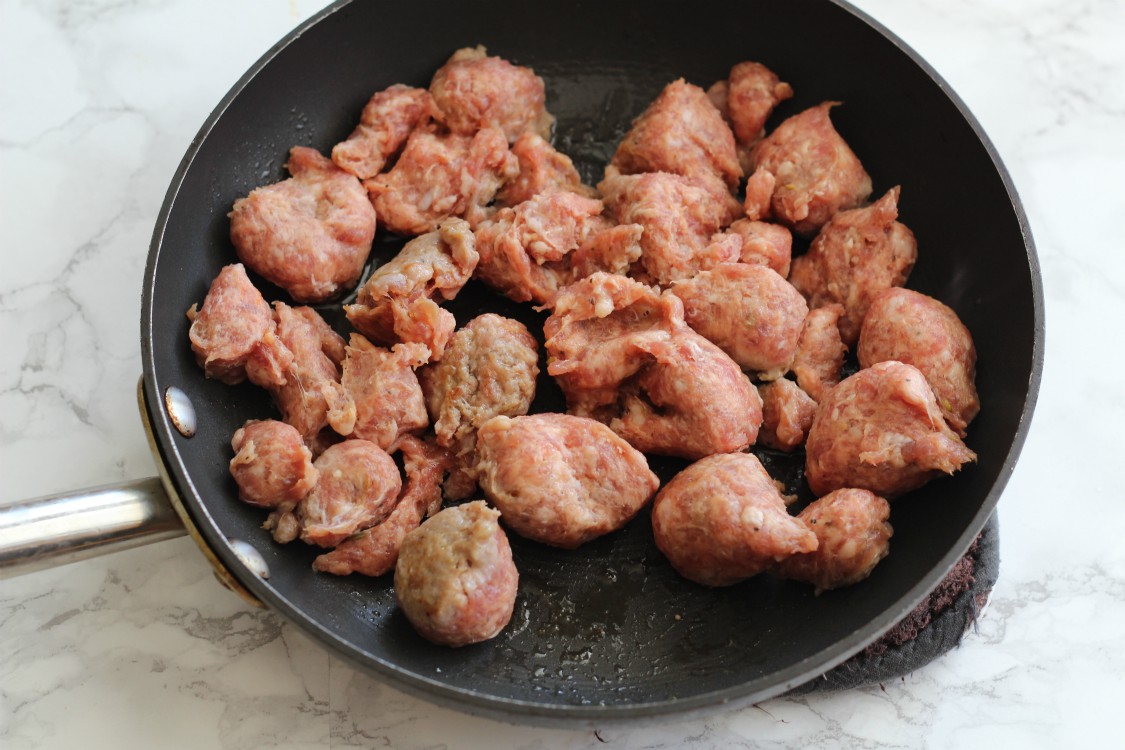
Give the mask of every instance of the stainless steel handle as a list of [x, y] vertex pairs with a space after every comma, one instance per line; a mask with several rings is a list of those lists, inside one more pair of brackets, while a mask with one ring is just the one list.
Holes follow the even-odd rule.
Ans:
[[48, 496], [0, 507], [0, 579], [7, 578], [183, 535], [188, 533], [169, 501], [159, 478], [148, 478], [119, 484]]

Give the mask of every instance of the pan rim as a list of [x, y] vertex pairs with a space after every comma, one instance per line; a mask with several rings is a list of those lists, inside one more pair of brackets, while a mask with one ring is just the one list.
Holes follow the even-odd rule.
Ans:
[[[203, 503], [175, 443], [178, 434], [164, 410], [155, 409], [151, 417], [163, 460], [187, 508], [215, 553], [251, 592], [272, 609], [326, 645], [337, 656], [401, 690], [432, 703], [503, 721], [567, 727], [625, 724], [656, 718], [681, 720], [727, 708], [743, 707], [781, 694], [830, 670], [873, 642], [928, 595], [966, 551], [995, 509], [1027, 439], [1041, 384], [1045, 341], [1045, 315], [1041, 270], [1030, 226], [1009, 172], [975, 116], [944, 79], [919, 54], [886, 27], [844, 0], [827, 0], [872, 28], [918, 66], [953, 104], [984, 147], [1004, 187], [1022, 235], [1031, 280], [1033, 323], [1034, 327], [1028, 389], [1016, 431], [997, 477], [976, 514], [958, 539], [933, 568], [878, 618], [828, 647], [778, 672], [735, 686], [685, 698], [612, 705], [536, 702], [496, 696], [457, 687], [404, 669], [339, 636], [279, 596], [272, 587], [244, 568]], [[155, 273], [169, 219], [187, 173], [208, 136], [234, 100], [276, 56], [313, 27], [354, 1], [338, 0], [301, 23], [264, 53], [237, 81], [209, 115], [189, 145], [169, 185], [152, 233], [142, 290], [141, 346], [145, 393], [150, 404], [159, 404], [161, 385], [155, 371], [153, 329]]]

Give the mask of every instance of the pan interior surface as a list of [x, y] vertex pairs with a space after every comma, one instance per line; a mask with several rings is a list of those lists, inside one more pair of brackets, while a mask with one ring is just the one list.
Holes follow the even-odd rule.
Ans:
[[[344, 657], [415, 693], [467, 710], [518, 719], [601, 720], [688, 711], [767, 698], [833, 667], [890, 627], [942, 578], [990, 515], [1022, 444], [1038, 377], [1042, 319], [1033, 249], [1003, 172], [969, 116], [907, 49], [843, 6], [823, 0], [784, 3], [605, 4], [496, 2], [487, 4], [356, 3], [337, 6], [279, 46], [240, 82], [204, 127], [170, 189], [146, 273], [142, 343], [150, 398], [175, 384], [192, 398], [202, 427], [193, 439], [182, 438], [160, 414], [154, 422], [172, 473], [204, 536], [256, 595]], [[510, 536], [521, 577], [515, 616], [500, 637], [461, 650], [434, 647], [415, 634], [394, 604], [391, 576], [341, 578], [312, 572], [313, 547], [272, 543], [261, 510], [240, 503], [227, 469], [230, 436], [245, 420], [277, 415], [266, 393], [247, 384], [232, 387], [204, 378], [189, 349], [187, 307], [201, 301], [221, 267], [237, 260], [228, 237], [230, 205], [256, 186], [282, 179], [288, 148], [306, 144], [326, 153], [351, 131], [368, 96], [396, 82], [423, 86], [455, 48], [476, 45], [537, 71], [547, 82], [548, 109], [558, 117], [555, 142], [594, 183], [632, 119], [671, 81], [681, 77], [706, 88], [743, 59], [764, 62], [797, 91], [768, 124], [825, 100], [842, 101], [832, 119], [874, 179], [876, 197], [901, 184], [901, 219], [919, 238], [919, 260], [908, 285], [952, 306], [973, 333], [979, 354], [977, 382], [983, 407], [966, 440], [980, 462], [895, 502], [891, 554], [863, 584], [813, 597], [812, 588], [763, 575], [726, 589], [706, 589], [678, 577], [653, 545], [647, 510], [626, 528], [574, 551], [557, 550]], [[485, 310], [517, 317], [539, 332], [543, 316], [472, 283], [449, 305], [460, 325]], [[230, 537], [248, 541], [263, 554], [272, 573], [267, 582], [245, 573], [228, 547]], [[800, 486], [800, 460], [761, 452], [771, 470]], [[543, 377], [535, 412], [566, 408], [555, 386]], [[375, 264], [392, 255], [403, 241], [381, 236], [376, 241]], [[685, 464], [659, 458], [652, 463], [664, 481]], [[321, 306], [327, 320], [346, 331], [338, 306]], [[267, 299], [285, 299], [279, 291], [262, 282]]]

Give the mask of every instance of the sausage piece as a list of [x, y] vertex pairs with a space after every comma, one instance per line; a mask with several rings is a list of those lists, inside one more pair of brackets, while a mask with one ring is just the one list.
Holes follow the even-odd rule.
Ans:
[[251, 269], [286, 291], [298, 302], [321, 302], [357, 283], [371, 249], [376, 227], [376, 214], [357, 179], [311, 148], [293, 147], [286, 166], [292, 176], [287, 180], [255, 189], [247, 197], [236, 200], [230, 213], [230, 236], [240, 259]]
[[494, 416], [516, 417], [526, 414], [535, 395], [536, 378], [539, 372], [537, 342], [525, 326], [517, 321], [489, 313], [475, 318], [454, 334], [441, 361], [422, 370], [420, 377], [427, 407], [433, 420], [437, 443], [463, 456], [475, 446], [475, 432]]
[[343, 408], [349, 410], [348, 417], [354, 419], [351, 429], [347, 429], [347, 419], [339, 419], [333, 427], [342, 434], [373, 442], [385, 451], [394, 451], [403, 436], [423, 431], [429, 423], [422, 390], [414, 371], [429, 360], [429, 350], [425, 345], [414, 343], [396, 344], [391, 351], [376, 346], [359, 334], [352, 334], [343, 365], [341, 384], [347, 399]]
[[860, 206], [873, 190], [871, 180], [856, 155], [834, 128], [829, 117], [829, 111], [838, 102], [826, 102], [787, 119], [754, 148], [753, 158], [755, 169], [764, 169], [775, 175], [776, 183], [771, 202], [772, 214], [795, 232], [806, 236], [815, 234], [836, 212]]
[[510, 620], [514, 607], [518, 584], [518, 575], [507, 538], [497, 521], [500, 514], [480, 500], [443, 510], [409, 533], [402, 541], [394, 577], [395, 598], [406, 618], [421, 636], [440, 645], [458, 647], [491, 639], [500, 633]]
[[735, 137], [740, 144], [750, 145], [762, 137], [766, 120], [779, 103], [792, 97], [794, 93], [790, 85], [782, 81], [772, 70], [757, 62], [747, 61], [733, 65], [728, 78], [728, 88], [726, 92], [726, 104]]
[[817, 592], [855, 584], [867, 578], [876, 566], [889, 552], [889, 542], [894, 530], [889, 522], [890, 506], [886, 500], [866, 490], [845, 488], [832, 492], [810, 504], [797, 516], [817, 537], [818, 545], [815, 551], [796, 554], [781, 561], [773, 570], [782, 577], [807, 582], [816, 586]]
[[875, 203], [865, 208], [844, 211], [833, 216], [813, 241], [807, 254], [793, 260], [789, 281], [807, 298], [811, 309], [834, 303], [843, 304], [845, 312], [838, 324], [842, 339], [849, 347], [856, 343], [863, 320], [874, 298], [886, 289], [904, 285], [917, 259], [917, 244], [913, 234], [906, 226], [897, 221], [899, 188], [894, 187]]
[[731, 190], [736, 189], [743, 173], [736, 153], [734, 136], [719, 111], [701, 88], [679, 79], [667, 85], [660, 94], [634, 122], [631, 129], [618, 147], [606, 171], [606, 177], [653, 172], [666, 172], [717, 184]]
[[730, 225], [725, 232], [740, 235], [742, 242], [739, 261], [745, 263], [768, 266], [784, 278], [789, 277], [792, 255], [792, 234], [783, 225], [747, 219], [739, 219]]
[[800, 387], [819, 403], [831, 389], [839, 382], [847, 347], [843, 342], [838, 327], [838, 322], [845, 313], [841, 304], [830, 304], [810, 311], [804, 323], [791, 369]]
[[370, 340], [387, 345], [412, 342], [427, 345], [432, 360], [439, 360], [456, 325], [453, 315], [439, 306], [437, 299], [449, 300], [454, 298], [470, 277], [479, 260], [475, 238], [467, 223], [459, 219], [447, 219], [434, 231], [413, 239], [390, 261], [377, 269], [359, 291], [355, 303], [344, 307], [348, 320]]
[[264, 338], [276, 332], [276, 326], [270, 306], [249, 279], [242, 263], [226, 265], [212, 282], [201, 308], [192, 305], [187, 314], [191, 322], [189, 337], [196, 359], [206, 376], [233, 385], [245, 380], [247, 363]]
[[787, 452], [791, 452], [804, 445], [816, 411], [817, 403], [794, 382], [783, 377], [771, 382], [760, 385], [758, 391], [762, 401], [762, 425], [757, 438], [758, 445]]
[[569, 263], [565, 257], [579, 247], [586, 232], [586, 225], [603, 211], [603, 202], [572, 193], [555, 191], [536, 196], [512, 208], [503, 208], [491, 219], [480, 224], [476, 229], [477, 248], [481, 258], [475, 273], [478, 278], [518, 302], [533, 301], [541, 305], [551, 305], [559, 288], [569, 283]]
[[596, 198], [596, 191], [582, 183], [581, 178], [570, 157], [558, 151], [542, 137], [534, 133], [523, 133], [511, 147], [511, 152], [518, 160], [519, 174], [505, 184], [496, 195], [497, 205], [512, 207], [543, 193], [554, 191], [573, 192], [588, 198]]
[[303, 499], [317, 482], [319, 472], [313, 464], [310, 451], [295, 428], [277, 420], [250, 420], [235, 432], [231, 442], [235, 455], [229, 463], [229, 469], [238, 487], [240, 499], [253, 505], [268, 508], [289, 504], [290, 508]]
[[917, 367], [927, 379], [950, 426], [963, 438], [967, 426], [981, 409], [974, 382], [976, 355], [975, 347], [970, 333], [953, 310], [934, 298], [904, 288], [893, 288], [884, 291], [874, 299], [863, 322], [856, 353], [862, 368], [882, 361], [897, 360]]
[[651, 512], [655, 544], [682, 576], [705, 586], [727, 586], [749, 578], [791, 555], [813, 551], [817, 548], [817, 537], [801, 522], [789, 515], [782, 495], [756, 457], [745, 452], [710, 456], [694, 463], [675, 476], [657, 495]]
[[373, 95], [362, 111], [359, 123], [347, 139], [333, 147], [331, 157], [337, 166], [360, 179], [368, 179], [381, 172], [389, 157], [398, 152], [414, 129], [428, 120], [435, 113], [435, 106], [428, 90], [396, 84]]
[[538, 414], [513, 418], [495, 416], [478, 430], [477, 441], [479, 483], [490, 501], [502, 512], [505, 524], [519, 535], [568, 550], [622, 527], [653, 497], [660, 480], [650, 471], [644, 456], [598, 421], [562, 414]]
[[728, 225], [742, 211], [737, 201], [721, 188], [717, 190], [679, 175], [660, 172], [625, 176], [608, 177], [599, 184], [609, 216], [619, 224], [637, 224], [644, 228], [639, 242], [643, 250], [640, 263], [648, 280], [664, 286], [674, 280], [688, 278], [719, 263], [737, 261], [743, 244], [740, 237], [718, 233], [721, 228]]
[[438, 134], [427, 128], [419, 128], [413, 131], [393, 168], [363, 182], [383, 226], [396, 234], [417, 235], [434, 231], [443, 220], [449, 217], [465, 217], [473, 226], [491, 214], [486, 208], [502, 185], [518, 173], [518, 161], [510, 152], [503, 132], [495, 128], [488, 128], [469, 135]]
[[353, 438], [329, 447], [313, 462], [320, 476], [312, 490], [297, 507], [296, 511], [301, 527], [300, 536], [303, 541], [323, 547], [334, 547], [356, 532], [378, 523], [391, 512], [401, 489], [401, 480], [397, 466], [389, 455], [372, 442]]
[[439, 112], [438, 117], [453, 133], [471, 135], [484, 128], [498, 128], [510, 143], [514, 142], [521, 134], [531, 132], [548, 139], [555, 119], [545, 110], [545, 84], [530, 68], [517, 66], [501, 58], [488, 56], [485, 46], [457, 50], [431, 80], [430, 91]]
[[932, 390], [921, 372], [911, 365], [892, 361], [880, 363], [859, 371], [833, 388], [820, 403], [806, 442], [806, 478], [813, 493], [820, 496], [845, 487], [866, 489], [890, 499], [921, 486], [942, 473], [953, 474], [966, 462], [976, 461], [976, 457], [947, 425]]
[[427, 517], [436, 514], [440, 509], [442, 501], [442, 478], [452, 464], [452, 458], [448, 451], [412, 436], [405, 436], [400, 443], [406, 476], [406, 484], [393, 510], [383, 521], [346, 539], [334, 549], [315, 558], [313, 564], [315, 570], [341, 576], [355, 573], [375, 577], [383, 575], [394, 568], [403, 539]]
[[688, 280], [674, 282], [669, 291], [683, 301], [685, 320], [689, 326], [719, 347], [744, 369], [754, 372], [761, 380], [775, 380], [790, 368], [808, 309], [803, 296], [779, 274], [766, 266], [741, 263], [723, 263]]

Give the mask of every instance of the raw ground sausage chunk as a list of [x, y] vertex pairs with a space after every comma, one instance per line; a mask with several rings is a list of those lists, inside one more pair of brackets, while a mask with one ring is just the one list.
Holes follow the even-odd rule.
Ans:
[[976, 457], [947, 425], [931, 389], [922, 373], [910, 365], [892, 361], [880, 363], [856, 373], [833, 388], [819, 405], [806, 445], [806, 478], [813, 493], [822, 496], [833, 490], [847, 487], [867, 489], [890, 500], [919, 487], [942, 473], [953, 474], [966, 462], [976, 461]]
[[839, 382], [847, 348], [843, 342], [838, 327], [838, 322], [844, 314], [844, 307], [838, 303], [812, 309], [806, 318], [798, 343], [797, 349], [791, 369], [801, 389], [819, 403], [834, 386]]
[[400, 439], [405, 435], [422, 432], [429, 424], [421, 387], [414, 371], [429, 360], [429, 349], [424, 345], [415, 343], [397, 344], [390, 351], [376, 346], [359, 334], [352, 334], [343, 365], [341, 384], [348, 400], [343, 408], [348, 410], [347, 418], [353, 420], [352, 429], [347, 429], [346, 419], [340, 419], [333, 426], [341, 434], [370, 441], [389, 452], [395, 450]]
[[320, 477], [312, 490], [297, 507], [303, 541], [323, 547], [334, 547], [356, 532], [380, 522], [391, 512], [401, 489], [401, 480], [398, 469], [392, 458], [375, 444], [365, 440], [353, 439], [328, 447], [314, 462]]
[[459, 456], [474, 450], [476, 430], [491, 418], [497, 416], [515, 417], [526, 414], [535, 395], [536, 379], [539, 373], [537, 341], [521, 322], [489, 313], [474, 318], [453, 335], [442, 361], [421, 370], [420, 378], [438, 444], [451, 449]]
[[192, 305], [187, 314], [192, 323], [189, 330], [189, 339], [197, 361], [207, 376], [228, 384], [236, 384], [245, 380], [247, 363], [264, 338], [276, 332], [276, 326], [270, 306], [249, 279], [242, 264], [236, 263], [224, 267], [213, 281], [200, 309]]
[[742, 239], [740, 262], [768, 266], [784, 278], [789, 277], [792, 255], [792, 235], [784, 226], [766, 222], [740, 218], [729, 226], [725, 232], [739, 235]]
[[360, 574], [374, 577], [383, 575], [394, 568], [403, 539], [427, 517], [436, 514], [441, 508], [443, 475], [452, 465], [452, 456], [443, 449], [412, 436], [405, 436], [400, 443], [406, 476], [406, 485], [392, 512], [381, 522], [346, 539], [334, 549], [315, 558], [313, 565], [315, 570], [336, 575]]
[[834, 303], [843, 304], [845, 312], [838, 324], [842, 340], [850, 346], [856, 343], [863, 320], [874, 298], [886, 289], [904, 285], [917, 259], [917, 245], [913, 233], [904, 225], [897, 221], [899, 188], [895, 187], [872, 205], [838, 213], [825, 225], [811, 245], [808, 253], [793, 260], [789, 281], [808, 299], [810, 308], [817, 308]]
[[816, 586], [817, 592], [855, 584], [869, 576], [878, 562], [888, 555], [893, 528], [889, 522], [890, 506], [886, 500], [866, 490], [845, 488], [834, 491], [810, 504], [797, 516], [817, 537], [818, 545], [815, 551], [793, 555], [778, 563], [774, 570], [780, 576], [810, 583]]
[[790, 453], [804, 444], [816, 412], [817, 403], [794, 382], [785, 378], [781, 378], [759, 386], [758, 391], [763, 403], [762, 410], [762, 424], [756, 444]]
[[286, 166], [292, 177], [281, 182], [255, 189], [247, 197], [236, 200], [231, 212], [230, 236], [240, 259], [250, 268], [271, 282], [287, 291], [297, 302], [321, 302], [357, 283], [370, 251], [376, 228], [376, 214], [357, 179], [311, 148], [293, 147]]
[[303, 499], [317, 482], [318, 470], [314, 467], [310, 451], [295, 428], [277, 420], [250, 420], [235, 432], [231, 442], [235, 455], [229, 463], [229, 469], [239, 489], [239, 499], [254, 505], [269, 508], [287, 504], [291, 507]]
[[438, 118], [454, 133], [470, 135], [485, 128], [496, 128], [501, 130], [509, 143], [514, 142], [521, 134], [531, 132], [548, 139], [555, 119], [545, 110], [545, 84], [530, 68], [516, 66], [500, 57], [489, 57], [484, 46], [457, 50], [442, 68], [436, 72], [431, 82], [430, 91], [439, 111]]
[[690, 278], [701, 270], [713, 267], [719, 263], [738, 260], [743, 243], [741, 237], [717, 233], [741, 212], [738, 202], [722, 189], [715, 190], [678, 175], [660, 172], [625, 176], [608, 177], [599, 184], [608, 213], [619, 224], [638, 224], [644, 228], [640, 241], [643, 253], [639, 261], [648, 280], [663, 285], [675, 280]]
[[400, 149], [414, 129], [434, 115], [434, 103], [428, 91], [397, 84], [373, 95], [362, 111], [359, 124], [346, 140], [336, 145], [332, 150], [331, 158], [337, 166], [361, 179], [368, 179], [381, 172], [388, 159]]
[[757, 458], [752, 454], [735, 453], [710, 456], [693, 464], [676, 475], [658, 494], [652, 509], [652, 524], [656, 545], [680, 575], [706, 586], [724, 586], [733, 584], [755, 575], [788, 556], [817, 549], [817, 538], [804, 524], [789, 515], [780, 492]]
[[702, 89], [681, 79], [667, 85], [661, 93], [634, 122], [631, 129], [619, 146], [606, 170], [606, 177], [652, 172], [667, 172], [736, 189], [742, 175], [732, 132], [713, 103]]
[[789, 370], [808, 309], [802, 295], [780, 275], [766, 266], [740, 263], [724, 263], [684, 281], [674, 282], [669, 291], [684, 302], [685, 320], [690, 327], [718, 346], [745, 370], [752, 371], [762, 380], [774, 380]]
[[447, 219], [434, 231], [416, 238], [406, 244], [394, 259], [377, 269], [359, 291], [355, 303], [344, 307], [348, 319], [353, 326], [373, 341], [389, 345], [401, 342], [423, 343], [430, 349], [430, 359], [439, 360], [456, 324], [453, 315], [439, 306], [436, 299], [452, 300], [470, 277], [479, 260], [474, 236], [465, 220]]
[[517, 302], [533, 301], [542, 305], [552, 305], [559, 288], [569, 283], [569, 260], [565, 257], [578, 248], [587, 233], [587, 227], [603, 210], [603, 202], [573, 193], [557, 191], [539, 195], [512, 208], [503, 208], [493, 218], [478, 225], [476, 235], [480, 259], [475, 276]]
[[727, 108], [735, 137], [740, 144], [750, 145], [762, 137], [766, 120], [779, 103], [792, 97], [794, 93], [790, 84], [781, 81], [775, 73], [760, 63], [748, 61], [735, 65], [730, 71], [726, 96]]
[[838, 103], [826, 102], [787, 119], [755, 147], [753, 154], [755, 168], [768, 170], [777, 179], [771, 203], [774, 216], [801, 235], [813, 235], [838, 211], [859, 206], [868, 198], [872, 189], [871, 179], [854, 153], [834, 128], [829, 117], [829, 110]]
[[444, 218], [464, 217], [473, 225], [489, 216], [491, 211], [485, 208], [493, 199], [501, 185], [518, 174], [518, 160], [510, 152], [503, 133], [495, 128], [488, 128], [470, 135], [438, 134], [421, 127], [411, 134], [402, 153], [392, 169], [363, 182], [383, 226], [396, 234], [415, 235], [433, 231]]
[[498, 205], [513, 207], [540, 194], [556, 190], [576, 193], [588, 198], [596, 197], [596, 191], [582, 183], [581, 178], [571, 159], [566, 155], [558, 151], [542, 137], [534, 133], [523, 133], [511, 147], [511, 152], [518, 159], [519, 173], [515, 178], [508, 181], [496, 195]]
[[562, 414], [539, 414], [514, 418], [494, 417], [479, 429], [477, 440], [479, 482], [487, 497], [502, 513], [506, 526], [522, 536], [551, 545], [569, 549], [621, 528], [650, 500], [660, 481], [649, 469], [644, 456], [598, 421]]
[[953, 310], [937, 300], [917, 292], [901, 288], [892, 288], [883, 292], [875, 298], [865, 318], [860, 334], [857, 355], [861, 367], [867, 367], [882, 361], [897, 360], [917, 367], [926, 377], [950, 426], [964, 438], [967, 426], [981, 409], [974, 382], [976, 355], [975, 347], [970, 333]]
[[500, 514], [480, 500], [441, 511], [404, 537], [394, 575], [395, 597], [406, 618], [421, 636], [436, 644], [458, 647], [491, 639], [501, 632], [512, 616], [518, 587], [518, 575], [507, 538], [497, 521]]

